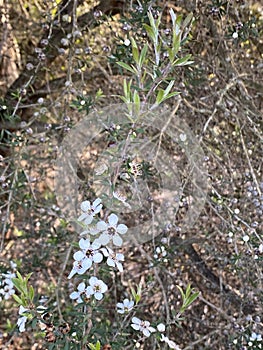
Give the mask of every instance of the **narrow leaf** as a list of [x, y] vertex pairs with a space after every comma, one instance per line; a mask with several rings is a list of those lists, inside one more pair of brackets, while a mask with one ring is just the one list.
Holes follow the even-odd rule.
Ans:
[[136, 70], [131, 67], [127, 64], [123, 62], [119, 61], [121, 62], [117, 62], [118, 65], [125, 69], [129, 71], [133, 74], [136, 74]]

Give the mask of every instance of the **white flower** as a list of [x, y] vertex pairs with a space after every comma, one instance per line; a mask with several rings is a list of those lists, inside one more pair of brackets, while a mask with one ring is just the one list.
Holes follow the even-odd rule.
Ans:
[[84, 274], [91, 266], [92, 263], [87, 259], [85, 258], [79, 261], [74, 261], [72, 270], [71, 271], [68, 277], [68, 279], [72, 278], [76, 273], [80, 274]]
[[[14, 285], [11, 279], [16, 277], [15, 273], [8, 272], [6, 273], [2, 273], [2, 277], [5, 277], [0, 284], [1, 285], [2, 283], [2, 287], [0, 290], [0, 295], [3, 295], [5, 300], [9, 299], [11, 295], [15, 294]], [[2, 300], [2, 297], [0, 296], [1, 299], [0, 300]]]
[[77, 291], [72, 292], [69, 297], [74, 300], [76, 299], [77, 303], [82, 303], [83, 301], [82, 296], [86, 297], [87, 299], [89, 296], [86, 292], [86, 287], [84, 282], [82, 282], [78, 285], [77, 290]]
[[232, 35], [233, 38], [236, 39], [238, 38], [238, 33], [236, 32], [235, 31]]
[[85, 259], [88, 261], [89, 266], [90, 268], [93, 262], [98, 263], [99, 263], [103, 260], [103, 256], [99, 251], [100, 245], [95, 243], [91, 244], [89, 239], [85, 239], [83, 238], [79, 240], [79, 245], [81, 249], [81, 251], [77, 251], [73, 256], [75, 261], [81, 261]]
[[165, 325], [162, 323], [161, 323], [157, 325], [157, 328], [159, 332], [164, 332], [165, 330]]
[[258, 334], [254, 332], [251, 334], [250, 340], [253, 341], [262, 341], [262, 337], [261, 334]]
[[26, 331], [25, 330], [25, 325], [27, 320], [27, 316], [23, 315], [29, 310], [25, 308], [21, 305], [20, 304], [19, 311], [19, 315], [22, 315], [22, 317], [18, 318], [17, 323], [18, 328], [19, 326], [19, 331], [22, 332]]
[[167, 337], [162, 334], [161, 333], [161, 337], [160, 341], [167, 343], [167, 344], [169, 347], [169, 348], [177, 350], [181, 350], [180, 349], [175, 343], [176, 342], [174, 342]]
[[121, 262], [124, 261], [124, 255], [120, 253], [114, 253], [114, 251], [108, 247], [107, 246], [107, 250], [106, 248], [102, 248], [101, 250], [103, 253], [106, 258], [107, 256], [107, 265], [113, 267], [115, 267], [116, 266], [120, 272], [123, 272], [123, 267]]
[[125, 39], [124, 41], [124, 45], [127, 46], [129, 46], [131, 42], [130, 41], [129, 39]]
[[103, 293], [105, 293], [108, 289], [107, 285], [101, 280], [99, 280], [96, 276], [95, 278], [94, 276], [89, 279], [89, 285], [86, 290], [88, 296], [93, 295], [94, 295], [95, 299], [100, 300], [103, 298]]
[[126, 298], [126, 299], [123, 300], [123, 303], [117, 303], [117, 312], [121, 314], [127, 313], [131, 311], [134, 305], [134, 301], [130, 300]]
[[79, 216], [78, 220], [80, 221], [84, 221], [85, 224], [88, 225], [92, 222], [95, 215], [99, 213], [102, 207], [101, 200], [100, 198], [97, 198], [92, 204], [91, 206], [90, 201], [83, 201], [81, 204], [81, 209], [83, 213]]
[[118, 235], [121, 234], [121, 235], [126, 233], [128, 229], [126, 225], [122, 224], [117, 225], [118, 221], [118, 219], [117, 215], [113, 214], [111, 214], [108, 218], [108, 223], [101, 221], [97, 223], [97, 227], [100, 231], [104, 231], [103, 232], [100, 236], [96, 241], [97, 241], [103, 245], [107, 245], [112, 239], [114, 245], [119, 246], [121, 246], [123, 242], [122, 238]]
[[151, 333], [156, 331], [155, 328], [151, 327], [149, 321], [143, 321], [136, 317], [133, 317], [131, 327], [136, 330], [138, 330], [142, 332], [144, 336], [148, 337], [152, 334]]
[[244, 235], [246, 236], [243, 236], [243, 240], [244, 242], [248, 242], [250, 238], [248, 235]]
[[154, 258], [159, 260], [160, 259], [164, 258], [167, 254], [167, 252], [164, 246], [157, 246], [155, 250]]

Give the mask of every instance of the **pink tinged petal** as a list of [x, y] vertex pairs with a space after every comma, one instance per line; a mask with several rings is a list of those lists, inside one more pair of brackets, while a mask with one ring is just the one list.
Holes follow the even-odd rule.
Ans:
[[117, 232], [120, 234], [125, 234], [127, 232], [128, 228], [127, 226], [123, 224], [119, 224], [117, 227]]
[[109, 221], [110, 226], [114, 226], [115, 227], [118, 221], [118, 219], [117, 215], [113, 214], [110, 214], [108, 218], [108, 223]]
[[96, 263], [100, 263], [103, 259], [103, 255], [100, 253], [96, 253], [93, 257], [93, 261]]
[[91, 209], [91, 206], [89, 201], [85, 201], [81, 203], [81, 210], [85, 212]]
[[96, 228], [100, 231], [106, 231], [108, 227], [108, 224], [107, 223], [103, 221], [99, 221], [96, 226]]
[[90, 243], [89, 239], [87, 239], [81, 238], [79, 242], [79, 247], [84, 250], [88, 249], [90, 247]]
[[79, 261], [80, 261], [85, 258], [85, 254], [81, 251], [76, 251], [78, 252], [75, 252], [73, 256], [74, 260]]
[[113, 237], [113, 244], [117, 246], [121, 246], [123, 242], [122, 238], [119, 236], [115, 234]]
[[103, 294], [99, 292], [96, 292], [94, 295], [94, 296], [97, 300], [101, 300], [103, 298]]
[[98, 239], [98, 242], [102, 243], [100, 244], [103, 245], [107, 245], [110, 241], [110, 236], [108, 234], [104, 233], [103, 234], [102, 233]]

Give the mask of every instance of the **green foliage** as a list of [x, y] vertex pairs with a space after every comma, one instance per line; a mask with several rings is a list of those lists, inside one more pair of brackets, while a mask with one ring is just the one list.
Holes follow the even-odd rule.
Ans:
[[184, 311], [198, 298], [199, 292], [194, 292], [194, 290], [192, 289], [190, 284], [188, 284], [188, 285], [185, 292], [183, 290], [180, 286], [177, 286], [177, 287], [179, 290], [182, 297], [182, 305], [180, 309], [180, 313], [186, 312]]
[[17, 270], [16, 275], [17, 273], [17, 278], [13, 278], [12, 281], [17, 290], [20, 292], [20, 296], [15, 295], [14, 293], [13, 297], [18, 304], [23, 306], [25, 307], [32, 304], [34, 299], [35, 292], [33, 286], [29, 285], [29, 280], [32, 275], [32, 273], [27, 274], [26, 277], [23, 278], [21, 274]]

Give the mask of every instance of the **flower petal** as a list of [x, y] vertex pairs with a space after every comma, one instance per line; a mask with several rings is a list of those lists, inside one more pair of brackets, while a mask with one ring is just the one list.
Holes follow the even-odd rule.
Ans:
[[100, 231], [106, 231], [108, 227], [108, 224], [107, 223], [103, 221], [99, 221], [96, 226], [96, 228]]
[[132, 323], [136, 324], [141, 325], [141, 320], [139, 318], [135, 317], [132, 318]]
[[87, 215], [84, 221], [85, 226], [86, 225], [89, 225], [93, 220], [93, 215]]
[[74, 260], [79, 261], [81, 261], [84, 257], [85, 259], [85, 255], [82, 251], [79, 251], [75, 252], [73, 256]]
[[115, 263], [111, 257], [108, 257], [107, 261], [107, 265], [113, 267], [115, 267]]
[[83, 201], [81, 204], [81, 210], [85, 212], [91, 209], [90, 201]]
[[96, 292], [94, 295], [94, 296], [97, 300], [101, 300], [103, 298], [103, 294], [99, 292]]
[[108, 218], [108, 221], [111, 226], [116, 226], [116, 225], [118, 221], [118, 216], [114, 214], [110, 214]]
[[69, 297], [71, 298], [69, 299], [73, 299], [73, 300], [78, 298], [79, 297], [79, 293], [75, 291], [71, 293]]
[[119, 247], [122, 245], [123, 241], [121, 237], [119, 235], [115, 234], [113, 237], [113, 244]]
[[99, 235], [101, 236], [95, 241], [98, 242], [102, 245], [104, 245], [104, 246], [108, 244], [110, 240], [110, 236], [108, 234], [104, 233], [103, 234]]
[[102, 199], [98, 198], [93, 202], [92, 206], [95, 207], [97, 207], [101, 202], [101, 200]]
[[125, 234], [127, 232], [128, 228], [127, 226], [123, 224], [119, 224], [117, 227], [117, 229], [116, 229], [118, 233], [123, 234]]
[[96, 263], [100, 263], [103, 259], [103, 255], [102, 254], [98, 252], [99, 253], [96, 253], [93, 257], [93, 261]]
[[82, 282], [78, 285], [78, 288], [77, 286], [78, 291], [83, 292], [85, 289], [85, 284], [86, 283]]
[[84, 250], [88, 249], [90, 247], [90, 243], [89, 239], [87, 239], [81, 238], [79, 242], [79, 247]]
[[140, 326], [136, 324], [131, 324], [131, 327], [136, 330], [139, 330], [140, 328]]

